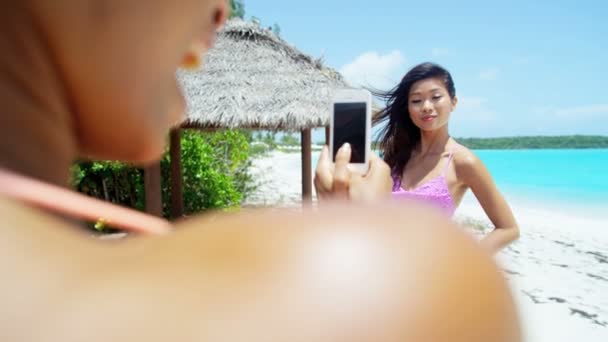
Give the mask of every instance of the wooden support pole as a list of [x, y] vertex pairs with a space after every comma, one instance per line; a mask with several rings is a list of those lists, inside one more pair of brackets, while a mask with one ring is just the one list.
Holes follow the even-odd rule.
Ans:
[[310, 129], [304, 129], [301, 133], [301, 137], [302, 177], [302, 202], [304, 205], [312, 203], [312, 160], [311, 145], [312, 141]]
[[184, 215], [183, 193], [182, 168], [181, 153], [181, 128], [176, 128], [170, 131], [170, 152], [171, 174], [171, 214], [172, 218], [180, 218]]
[[144, 168], [145, 204], [147, 214], [148, 213], [159, 217], [163, 217], [162, 202], [161, 179], [161, 167], [160, 161], [149, 165]]

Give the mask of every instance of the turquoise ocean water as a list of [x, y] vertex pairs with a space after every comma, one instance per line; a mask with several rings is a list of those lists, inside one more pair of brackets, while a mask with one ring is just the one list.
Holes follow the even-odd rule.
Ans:
[[[571, 150], [567, 149], [543, 149], [539, 150], [474, 150], [489, 170], [498, 186], [508, 200], [513, 200], [518, 203], [533, 204], [539, 207], [555, 210], [569, 210], [580, 212], [599, 214], [608, 218], [608, 149]], [[313, 160], [316, 164], [318, 153], [314, 153]]]
[[500, 190], [507, 196], [525, 204], [532, 204], [549, 209], [568, 210], [608, 217], [608, 149], [571, 150], [565, 149], [559, 149], [553, 150], [480, 150], [475, 152], [489, 169]]
[[594, 150], [483, 150], [475, 152], [489, 169], [498, 185], [516, 194], [549, 199], [590, 203], [599, 203], [604, 202], [608, 211], [608, 149], [598, 149]]

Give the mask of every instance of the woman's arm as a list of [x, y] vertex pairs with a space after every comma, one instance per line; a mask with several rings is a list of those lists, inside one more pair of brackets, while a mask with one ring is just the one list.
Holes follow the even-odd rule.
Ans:
[[480, 241], [483, 246], [494, 253], [499, 251], [514, 241], [519, 237], [519, 227], [509, 206], [501, 193], [498, 189], [491, 175], [481, 160], [471, 152], [467, 150], [455, 156], [454, 160], [457, 176], [466, 186], [470, 188], [488, 217], [496, 228]]

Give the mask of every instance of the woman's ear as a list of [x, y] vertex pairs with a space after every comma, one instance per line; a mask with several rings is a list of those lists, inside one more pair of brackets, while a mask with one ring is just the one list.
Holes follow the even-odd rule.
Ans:
[[458, 101], [458, 97], [456, 96], [454, 96], [451, 101], [452, 101], [452, 111], [456, 109]]

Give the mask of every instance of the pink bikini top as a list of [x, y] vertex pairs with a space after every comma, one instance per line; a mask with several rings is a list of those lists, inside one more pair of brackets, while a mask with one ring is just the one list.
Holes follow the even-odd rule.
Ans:
[[451, 151], [449, 155], [447, 163], [440, 175], [424, 183], [412, 190], [406, 190], [401, 187], [401, 178], [399, 175], [393, 174], [393, 188], [392, 197], [396, 199], [404, 199], [402, 198], [417, 200], [433, 205], [440, 208], [450, 216], [454, 215], [455, 207], [445, 176], [453, 156], [453, 151]]
[[13, 173], [0, 168], [0, 195], [19, 201], [27, 205], [65, 216], [93, 222], [102, 219], [111, 226], [127, 231], [151, 234], [164, 234], [170, 232], [170, 224], [166, 220], [131, 209], [112, 204], [65, 189]]

